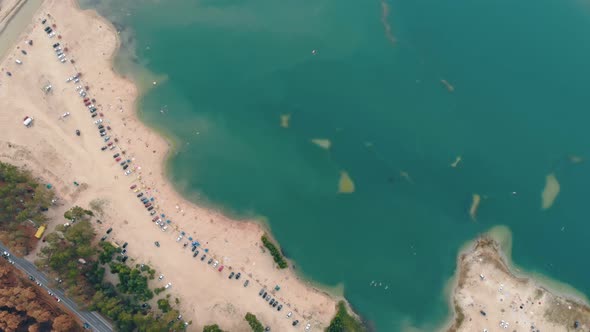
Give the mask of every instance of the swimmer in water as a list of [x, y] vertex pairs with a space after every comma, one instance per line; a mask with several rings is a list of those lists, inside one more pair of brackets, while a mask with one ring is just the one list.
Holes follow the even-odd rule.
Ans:
[[315, 55], [317, 54], [317, 50], [315, 48], [313, 51], [312, 49], [312, 54]]

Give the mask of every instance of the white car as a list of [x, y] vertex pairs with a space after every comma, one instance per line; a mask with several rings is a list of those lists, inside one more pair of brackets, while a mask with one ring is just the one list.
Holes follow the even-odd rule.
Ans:
[[165, 289], [169, 289], [167, 288], [171, 287], [172, 283], [168, 282], [170, 283], [168, 283], [165, 285]]
[[112, 150], [116, 148], [116, 145], [112, 145], [110, 148], [110, 150]]
[[165, 277], [163, 276], [165, 275], [161, 274], [158, 279], [159, 280], [161, 280]]
[[162, 231], [165, 232], [167, 230], [168, 226], [166, 225], [165, 224], [163, 228], [162, 226]]
[[179, 236], [176, 240], [176, 242], [180, 242], [182, 238], [182, 236]]
[[55, 32], [51, 32], [48, 36], [50, 37], [48, 38], [53, 38], [55, 36]]
[[288, 318], [290, 318], [292, 316], [292, 312], [288, 312], [287, 317]]
[[78, 85], [77, 87], [76, 85], [76, 91], [78, 91], [82, 90], [82, 86]]
[[94, 122], [95, 124], [99, 124], [103, 122], [103, 120], [101, 119], [99, 119]]
[[22, 61], [18, 59], [16, 59], [15, 62], [20, 65], [21, 63], [22, 65]]
[[312, 324], [308, 323], [305, 328], [305, 331], [310, 331], [311, 325]]
[[132, 170], [127, 170], [126, 172], [125, 170], [125, 174], [126, 176], [131, 174], [132, 172]]
[[88, 104], [88, 109], [91, 109], [95, 107], [95, 105], [93, 104], [89, 105]]
[[74, 78], [73, 76], [71, 77], [70, 77], [65, 81], [68, 82], [69, 82], [75, 79]]
[[70, 113], [69, 112], [65, 112], [62, 116], [64, 118], [70, 115]]
[[214, 269], [216, 267], [218, 267], [216, 266], [220, 263], [216, 260], [213, 264]]

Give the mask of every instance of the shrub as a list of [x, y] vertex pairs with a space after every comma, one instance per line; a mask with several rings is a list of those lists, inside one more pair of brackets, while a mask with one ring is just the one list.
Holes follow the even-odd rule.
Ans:
[[278, 248], [265, 236], [267, 235], [263, 235], [261, 239], [264, 245], [270, 252], [273, 257], [274, 261], [277, 263], [279, 268], [283, 269], [289, 266], [288, 265], [282, 254]]

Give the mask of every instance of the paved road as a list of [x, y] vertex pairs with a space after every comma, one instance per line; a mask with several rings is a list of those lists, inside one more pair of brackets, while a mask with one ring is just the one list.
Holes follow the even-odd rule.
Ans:
[[[10, 254], [10, 260], [15, 261], [14, 266], [28, 274], [33, 276], [38, 281], [42, 283], [42, 288], [47, 291], [50, 291], [56, 295], [61, 299], [61, 303], [70, 311], [78, 316], [81, 321], [89, 324], [92, 331], [107, 332], [113, 331], [111, 324], [109, 322], [96, 312], [92, 312], [79, 310], [77, 304], [73, 301], [65, 296], [64, 292], [59, 289], [51, 288], [48, 286], [50, 283], [46, 275], [38, 270], [35, 265], [23, 259]], [[4, 251], [10, 252], [4, 245], [0, 243], [0, 253]]]

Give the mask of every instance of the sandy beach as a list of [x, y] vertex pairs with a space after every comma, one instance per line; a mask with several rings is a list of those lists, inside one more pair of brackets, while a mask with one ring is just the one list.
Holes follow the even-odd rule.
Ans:
[[[494, 234], [486, 234], [474, 241], [467, 250], [460, 254], [451, 304], [455, 312], [454, 320], [447, 331], [562, 331], [587, 330], [590, 325], [590, 310], [584, 297], [566, 286], [526, 276], [517, 275], [514, 268], [510, 267], [509, 260], [503, 252], [509, 250], [510, 235], [505, 236], [507, 241], [494, 238]], [[492, 232], [506, 232], [501, 227]]]
[[[112, 58], [118, 47], [117, 33], [111, 25], [93, 11], [81, 11], [74, 0], [46, 0], [35, 17], [33, 23], [4, 57], [0, 66], [0, 160], [26, 168], [52, 185], [61, 203], [49, 228], [64, 222], [62, 210], [75, 204], [88, 208], [91, 201], [99, 200], [103, 207], [102, 224], [96, 224], [100, 238], [109, 227], [114, 228], [108, 239], [118, 243], [128, 242], [129, 256], [139, 263], [148, 263], [165, 276], [163, 281], [153, 281], [158, 288], [167, 282], [173, 283], [170, 292], [181, 301], [180, 307], [186, 321], [194, 321], [189, 330], [198, 331], [204, 325], [216, 323], [225, 330], [248, 332], [249, 328], [243, 317], [249, 311], [275, 331], [303, 330], [306, 323], [311, 323], [311, 332], [326, 328], [335, 313], [337, 298], [330, 296], [299, 279], [292, 269], [278, 270], [270, 255], [262, 249], [260, 239], [265, 230], [253, 222], [230, 220], [219, 212], [201, 208], [183, 199], [170, 184], [164, 175], [164, 160], [170, 149], [169, 143], [137, 120], [135, 107], [138, 91], [132, 82], [117, 75], [112, 68]], [[153, 197], [157, 212], [172, 221], [167, 231], [161, 231], [130, 187], [134, 184], [142, 188], [148, 197]], [[280, 291], [271, 294], [285, 306], [280, 312], [257, 295], [261, 288], [273, 289], [280, 284]], [[98, 109], [99, 116], [92, 118], [75, 86], [83, 87]], [[116, 148], [100, 151], [106, 144], [95, 123], [98, 119], [111, 128], [107, 133]], [[112, 155], [124, 152], [124, 158], [131, 160], [132, 174], [126, 175]], [[200, 255], [193, 259], [190, 247], [182, 247], [190, 235], [201, 243]], [[60, 63], [52, 45], [59, 42], [68, 61]], [[206, 263], [211, 256], [226, 267], [221, 273]], [[44, 31], [41, 22], [44, 18], [57, 34], [52, 39]], [[241, 272], [242, 276], [239, 281], [227, 279], [230, 272]], [[65, 81], [78, 72], [83, 74], [79, 83]], [[34, 119], [32, 126], [25, 127], [22, 120], [27, 116]], [[207, 259], [201, 262], [202, 248], [208, 248]], [[177, 242], [180, 231], [187, 232], [183, 239]], [[296, 328], [290, 325], [295, 318], [300, 321]], [[285, 318], [289, 311], [293, 312], [293, 318]], [[249, 287], [242, 286], [248, 279]], [[161, 247], [153, 245], [157, 240]]]

